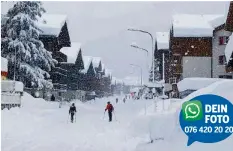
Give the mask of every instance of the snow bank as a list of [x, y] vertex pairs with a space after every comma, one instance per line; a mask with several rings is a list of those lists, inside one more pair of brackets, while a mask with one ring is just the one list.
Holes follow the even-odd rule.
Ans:
[[[170, 100], [174, 103], [171, 103], [171, 110], [166, 111], [147, 115], [147, 116], [140, 115], [129, 125], [128, 129], [131, 135], [135, 137], [140, 137], [145, 138], [141, 142], [137, 147], [135, 151], [151, 151], [155, 150], [168, 151], [168, 150], [173, 151], [192, 151], [203, 150], [220, 151], [218, 150], [231, 151], [232, 147], [233, 138], [232, 136], [223, 141], [218, 143], [208, 144], [196, 142], [192, 145], [188, 147], [187, 146], [188, 137], [184, 134], [180, 127], [179, 122], [179, 117], [181, 104], [185, 101], [187, 101], [199, 95], [206, 94], [212, 94], [219, 95], [229, 100], [233, 103], [233, 97], [232, 93], [233, 89], [233, 80], [220, 80], [206, 87], [196, 91], [188, 96], [182, 100], [178, 99]], [[154, 141], [153, 143], [149, 143], [150, 139]]]
[[23, 92], [24, 86], [22, 82], [18, 81], [4, 80], [2, 80], [1, 83], [1, 91], [4, 92], [12, 92], [14, 91], [19, 92]]
[[159, 51], [160, 48], [161, 49], [169, 49], [169, 42], [170, 36], [169, 32], [156, 32], [157, 47]]
[[8, 60], [5, 58], [1, 57], [1, 71], [9, 72], [8, 71]]
[[178, 14], [173, 16], [173, 29], [174, 37], [212, 37], [213, 35], [213, 29], [214, 29], [210, 23], [210, 21], [211, 21], [219, 17], [221, 17], [221, 15], [212, 15], [188, 14]]
[[63, 47], [60, 49], [60, 53], [61, 52], [67, 56], [67, 63], [75, 63], [76, 60], [79, 52], [81, 49], [81, 44], [79, 43], [73, 43], [72, 42], [71, 47]]
[[67, 16], [66, 15], [50, 14], [45, 14], [47, 13], [43, 14], [41, 18], [38, 19], [38, 25], [39, 27], [42, 31], [41, 35], [51, 35], [58, 36], [61, 30], [61, 29], [65, 23], [67, 19]]
[[225, 49], [226, 62], [227, 61], [228, 62], [231, 60], [229, 59], [233, 59], [231, 57], [233, 54], [233, 34], [228, 38], [230, 38]]
[[179, 92], [181, 92], [187, 90], [196, 90], [206, 87], [215, 82], [220, 80], [224, 80], [223, 79], [215, 78], [186, 78], [177, 83], [177, 85]]

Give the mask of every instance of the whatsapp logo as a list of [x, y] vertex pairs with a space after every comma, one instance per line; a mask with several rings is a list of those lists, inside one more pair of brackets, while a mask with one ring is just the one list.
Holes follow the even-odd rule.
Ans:
[[202, 103], [199, 101], [195, 100], [193, 101], [188, 101], [183, 103], [182, 106], [182, 112], [184, 120], [189, 121], [197, 121], [202, 119], [203, 117], [203, 112]]

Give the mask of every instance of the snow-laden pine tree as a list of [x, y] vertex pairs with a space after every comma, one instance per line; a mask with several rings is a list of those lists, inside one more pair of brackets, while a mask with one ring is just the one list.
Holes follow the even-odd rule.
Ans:
[[[156, 58], [154, 61], [154, 80], [156, 81], [160, 81], [161, 80], [161, 76], [159, 70], [159, 64]], [[153, 69], [152, 66], [149, 74], [149, 81], [152, 82], [153, 82]]]
[[26, 86], [38, 88], [52, 88], [52, 83], [46, 80], [50, 77], [48, 71], [58, 62], [52, 58], [51, 52], [47, 51], [44, 47], [43, 43], [39, 39], [39, 34], [41, 31], [37, 26], [37, 19], [46, 11], [42, 6], [42, 2], [30, 1], [21, 1], [14, 4], [13, 8], [9, 9], [6, 15], [8, 19], [7, 20], [2, 29], [5, 34], [2, 38], [2, 56], [7, 58], [9, 62], [12, 66], [10, 68], [9, 72], [14, 73], [15, 69], [16, 80], [22, 81]]

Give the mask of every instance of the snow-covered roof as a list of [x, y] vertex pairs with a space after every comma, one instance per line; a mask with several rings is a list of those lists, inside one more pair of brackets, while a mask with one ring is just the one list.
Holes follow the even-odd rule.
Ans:
[[8, 60], [5, 58], [1, 57], [1, 71], [3, 71], [7, 72], [8, 70]]
[[98, 68], [101, 61], [101, 58], [99, 57], [93, 57], [92, 63], [93, 63], [94, 68]]
[[226, 62], [227, 61], [228, 62], [232, 59], [233, 59], [232, 57], [231, 59], [231, 57], [233, 53], [233, 33], [229, 38], [229, 40], [225, 49]]
[[39, 28], [43, 31], [41, 34], [42, 35], [51, 35], [58, 36], [61, 30], [61, 29], [65, 23], [67, 19], [67, 16], [66, 15], [50, 14], [46, 14], [46, 13], [42, 15], [41, 18], [38, 18], [38, 24]]
[[224, 24], [225, 23], [225, 19], [224, 15], [221, 15], [221, 16], [214, 19], [209, 22], [210, 24], [213, 28], [217, 28], [219, 26]]
[[178, 14], [173, 16], [173, 29], [174, 37], [212, 37], [213, 33], [213, 26], [209, 22], [215, 19], [221, 17], [221, 15], [209, 15], [191, 14]]
[[153, 88], [161, 88], [163, 86], [162, 83], [157, 82], [153, 83], [152, 82], [149, 82], [144, 84], [146, 87]]
[[159, 51], [159, 49], [169, 49], [169, 41], [170, 33], [168, 32], [156, 32], [157, 47]]
[[111, 76], [111, 70], [107, 69], [105, 69], [105, 76], [108, 76], [106, 77]]
[[177, 85], [179, 92], [181, 92], [187, 90], [196, 90], [209, 86], [209, 85], [214, 83], [215, 82], [222, 80], [223, 79], [215, 78], [186, 78], [177, 83]]
[[105, 66], [102, 62], [102, 72], [105, 71]]
[[67, 63], [75, 63], [76, 60], [79, 52], [81, 48], [81, 44], [80, 43], [76, 43], [72, 42], [71, 45], [71, 47], [64, 47], [60, 49], [60, 53], [61, 52], [67, 56]]
[[91, 56], [83, 56], [84, 69], [82, 71], [83, 73], [87, 73], [88, 70], [92, 61], [93, 60]]

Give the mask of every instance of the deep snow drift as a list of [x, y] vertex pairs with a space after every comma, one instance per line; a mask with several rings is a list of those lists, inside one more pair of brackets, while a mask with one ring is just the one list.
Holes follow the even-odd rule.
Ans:
[[[205, 88], [203, 88], [191, 94], [182, 100], [176, 99], [166, 100], [165, 107], [166, 110], [155, 113], [152, 113], [153, 109], [148, 110], [152, 112], [147, 116], [140, 116], [136, 119], [134, 123], [142, 123], [136, 127], [132, 121], [132, 133], [137, 136], [143, 136], [143, 134], [148, 133], [148, 128], [152, 139], [154, 139], [154, 143], [150, 144], [146, 143], [147, 142], [142, 143], [137, 146], [136, 151], [151, 151], [155, 150], [162, 151], [208, 151], [206, 150], [217, 151], [223, 150], [226, 151], [232, 151], [233, 137], [232, 135], [227, 139], [217, 143], [211, 144], [207, 144], [196, 142], [187, 148], [188, 137], [184, 134], [180, 127], [179, 122], [179, 118], [180, 108], [183, 102], [191, 99], [198, 95], [207, 94], [214, 94], [219, 95], [230, 100], [233, 104], [233, 94], [232, 96], [233, 88], [233, 80], [225, 80], [221, 81], [218, 81]], [[158, 103], [158, 107], [161, 108], [162, 101], [160, 100]], [[148, 107], [153, 108], [153, 106]]]
[[[115, 104], [115, 98], [98, 99], [90, 103], [86, 103], [76, 102], [77, 112], [76, 123], [72, 123], [68, 122], [68, 114], [69, 104], [66, 104], [59, 108], [59, 104], [56, 102], [53, 103], [44, 101], [43, 99], [36, 99], [25, 93], [22, 102], [23, 103], [22, 108], [15, 108], [11, 110], [2, 110], [2, 151], [23, 151], [27, 150], [34, 151], [72, 151], [76, 150], [85, 151], [103, 151], [107, 150], [116, 151], [126, 151], [134, 150], [136, 146], [142, 140], [139, 138], [135, 138], [129, 135], [127, 127], [134, 116], [135, 117], [144, 106], [143, 100], [129, 100], [124, 104], [122, 101], [123, 98], [119, 98], [119, 103]], [[113, 114], [113, 122], [109, 124], [107, 117], [107, 112], [104, 119], [103, 118], [105, 106], [107, 101], [111, 101], [115, 108], [115, 117]], [[148, 106], [152, 101], [147, 101]]]
[[[20, 109], [16, 108], [10, 111], [6, 110], [2, 111], [2, 151], [23, 151], [27, 150], [34, 151], [74, 151], [78, 150], [83, 151], [155, 151], [199, 151], [203, 150], [220, 151], [232, 151], [233, 135], [225, 140], [214, 144], [205, 144], [196, 142], [187, 148], [187, 137], [180, 128], [178, 118], [182, 102], [186, 101], [198, 95], [205, 94], [216, 94], [224, 97], [233, 102], [233, 97], [232, 93], [233, 87], [233, 80], [225, 80], [216, 82], [205, 88], [199, 90], [191, 94], [183, 100], [179, 99], [172, 99], [163, 101], [158, 99], [155, 100], [156, 104], [152, 101], [148, 100], [127, 100], [126, 104], [122, 103], [122, 98], [119, 98], [120, 104], [115, 104], [114, 97], [102, 99], [98, 99], [89, 103], [76, 102], [77, 110], [77, 114], [76, 123], [71, 124], [68, 120], [68, 114], [69, 104], [65, 104], [60, 109], [58, 103], [45, 102], [44, 100], [32, 98], [29, 94], [25, 94], [23, 101], [23, 107]], [[116, 119], [113, 115], [113, 123], [107, 122], [107, 116], [103, 119], [105, 105], [108, 100], [112, 101], [116, 111]], [[150, 143], [152, 139], [153, 143]]]

